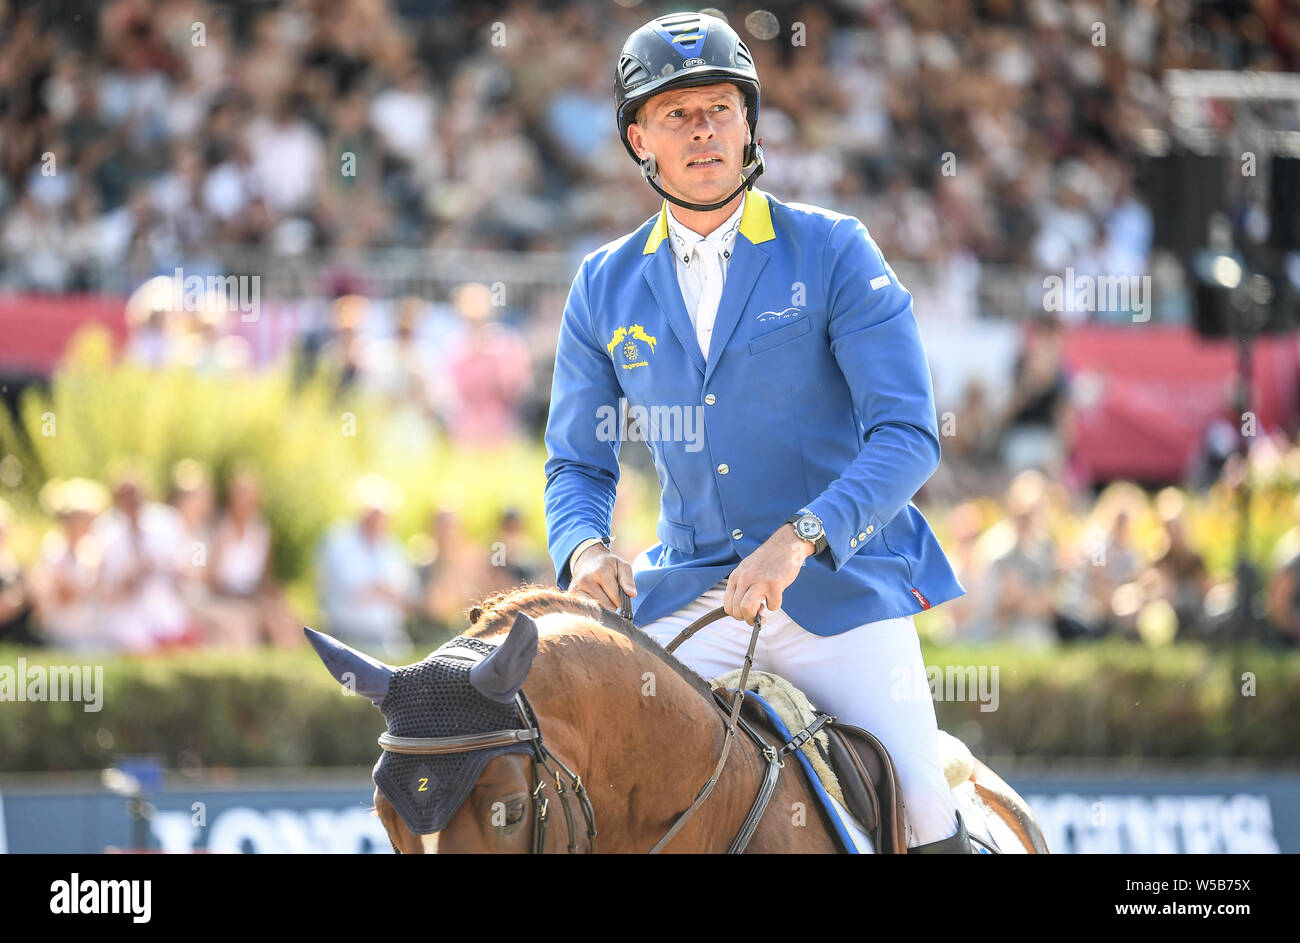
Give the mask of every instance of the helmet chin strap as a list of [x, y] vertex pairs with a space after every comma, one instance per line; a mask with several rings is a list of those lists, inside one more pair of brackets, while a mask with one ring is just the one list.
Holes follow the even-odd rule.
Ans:
[[649, 184], [659, 195], [675, 205], [698, 212], [707, 212], [723, 208], [743, 191], [752, 187], [753, 183], [762, 173], [764, 169], [763, 153], [761, 145], [755, 143], [754, 148], [755, 157], [742, 178], [740, 185], [731, 193], [720, 201], [708, 204], [699, 204], [685, 201], [666, 192], [654, 179], [658, 174], [656, 157], [652, 153], [641, 161], [642, 173]]

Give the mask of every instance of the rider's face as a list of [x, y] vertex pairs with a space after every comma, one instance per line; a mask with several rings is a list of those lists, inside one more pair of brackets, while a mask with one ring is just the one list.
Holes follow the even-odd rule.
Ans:
[[743, 167], [743, 152], [750, 139], [744, 99], [738, 87], [730, 83], [718, 83], [713, 85], [671, 90], [651, 98], [644, 107], [643, 123], [633, 123], [628, 130], [629, 142], [640, 157], [655, 154], [662, 185], [668, 192], [692, 202], [711, 203], [721, 199], [737, 187]]

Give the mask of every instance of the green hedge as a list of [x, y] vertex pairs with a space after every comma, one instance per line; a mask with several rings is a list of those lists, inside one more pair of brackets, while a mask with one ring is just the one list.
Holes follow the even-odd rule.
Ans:
[[1300, 651], [1283, 653], [1251, 645], [1225, 649], [1189, 644], [1153, 647], [1121, 641], [1025, 653], [1009, 647], [926, 646], [926, 663], [937, 667], [975, 665], [998, 666], [1000, 702], [996, 711], [983, 712], [977, 702], [935, 702], [941, 726], [966, 740], [981, 755], [1012, 755], [1025, 758], [1092, 757], [1176, 760], [1246, 758], [1285, 764], [1300, 762]]
[[[1247, 757], [1275, 764], [1295, 763], [1300, 725], [1300, 652], [1282, 655], [1249, 647], [1227, 652], [1192, 645], [1157, 649], [1122, 643], [1033, 654], [997, 648], [926, 647], [926, 663], [943, 671], [948, 666], [998, 666], [998, 706], [995, 711], [981, 712], [977, 701], [936, 703], [941, 725], [966, 740], [980, 756], [1157, 758], [1192, 760]], [[364, 698], [343, 696], [310, 650], [245, 655], [200, 653], [147, 658], [113, 658], [104, 661], [104, 701], [100, 712], [86, 712], [80, 703], [0, 702], [0, 772], [104, 767], [120, 754], [154, 753], [169, 766], [335, 766], [373, 763], [379, 753], [374, 738], [383, 730], [382, 717]], [[14, 666], [20, 654], [31, 664], [74, 664], [77, 657], [0, 647], [0, 665]], [[1256, 695], [1242, 696], [1240, 674], [1254, 672]]]
[[375, 760], [375, 738], [384, 728], [382, 718], [365, 698], [345, 697], [310, 651], [262, 651], [252, 655], [207, 652], [159, 657], [117, 657], [97, 661], [90, 657], [10, 648], [0, 650], [0, 665], [15, 666], [20, 654], [31, 664], [103, 664], [103, 697], [100, 711], [86, 711], [84, 704], [68, 702], [0, 702], [0, 771], [100, 768], [122, 754], [158, 754], [168, 766], [336, 766]]

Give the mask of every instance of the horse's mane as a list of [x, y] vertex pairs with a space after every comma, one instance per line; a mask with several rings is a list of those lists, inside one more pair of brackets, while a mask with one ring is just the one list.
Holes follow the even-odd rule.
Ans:
[[650, 636], [615, 613], [603, 608], [590, 598], [535, 584], [526, 584], [514, 589], [500, 592], [487, 597], [468, 610], [471, 629], [465, 633], [468, 637], [484, 638], [508, 630], [516, 614], [521, 612], [534, 618], [553, 613], [568, 613], [586, 618], [625, 637], [665, 663], [710, 702], [714, 699], [708, 682], [666, 650]]

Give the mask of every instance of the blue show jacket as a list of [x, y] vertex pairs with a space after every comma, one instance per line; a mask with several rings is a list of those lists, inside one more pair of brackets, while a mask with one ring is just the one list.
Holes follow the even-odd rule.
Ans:
[[939, 465], [941, 450], [928, 365], [912, 309], [912, 300], [859, 220], [814, 206], [783, 203], [757, 189], [748, 191], [706, 362], [679, 288], [664, 208], [637, 230], [585, 257], [570, 291], [560, 330], [548, 421], [545, 503], [549, 547], [561, 589], [569, 586], [568, 556], [584, 539], [610, 536], [623, 426], [616, 417], [624, 404], [640, 421], [662, 488], [656, 543], [646, 552], [651, 568], [636, 571], [635, 618], [643, 626], [685, 607], [723, 578], [801, 508], [809, 508], [824, 521], [829, 549], [809, 558], [783, 597], [782, 609], [809, 632], [832, 636], [864, 623], [916, 613], [965, 593], [912, 497]]

